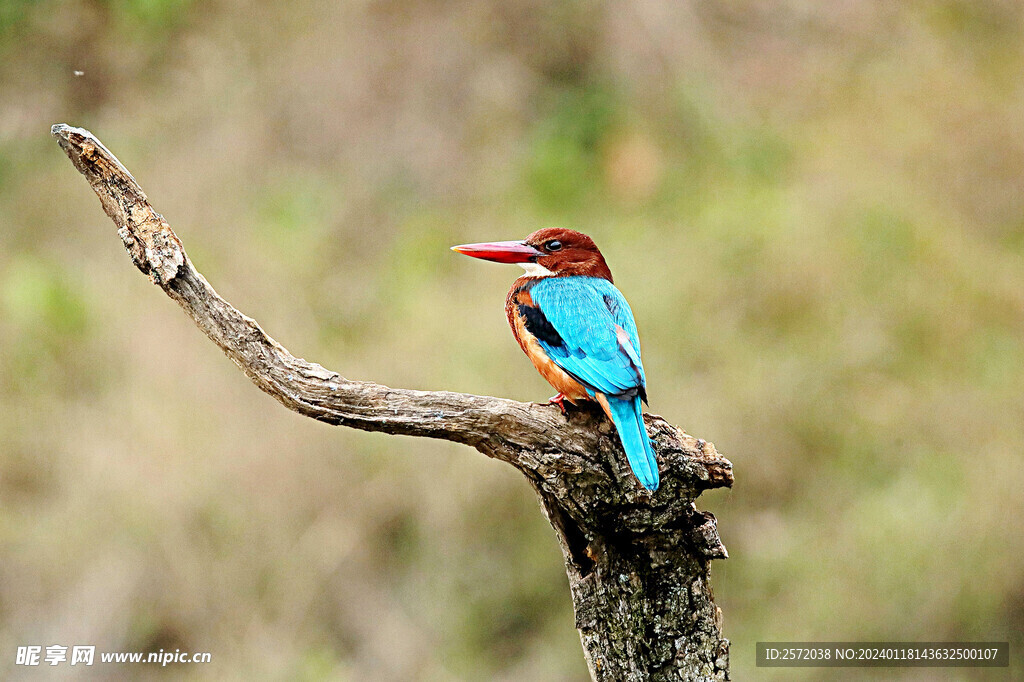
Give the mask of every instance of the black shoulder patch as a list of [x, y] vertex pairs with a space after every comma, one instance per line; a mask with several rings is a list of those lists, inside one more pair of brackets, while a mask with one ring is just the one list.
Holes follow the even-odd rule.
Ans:
[[605, 294], [603, 297], [605, 305], [614, 318], [617, 316], [619, 311], [619, 305], [617, 300], [611, 296]]
[[523, 318], [526, 329], [530, 333], [546, 344], [553, 347], [565, 347], [564, 341], [558, 332], [552, 325], [540, 309], [536, 307], [519, 304], [518, 309], [520, 314]]

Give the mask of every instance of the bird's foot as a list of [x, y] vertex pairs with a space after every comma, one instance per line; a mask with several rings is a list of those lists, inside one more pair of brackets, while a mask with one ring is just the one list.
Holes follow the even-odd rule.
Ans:
[[554, 404], [558, 406], [563, 414], [566, 414], [566, 409], [565, 404], [566, 396], [560, 392], [555, 396], [551, 397], [548, 402], [550, 404]]

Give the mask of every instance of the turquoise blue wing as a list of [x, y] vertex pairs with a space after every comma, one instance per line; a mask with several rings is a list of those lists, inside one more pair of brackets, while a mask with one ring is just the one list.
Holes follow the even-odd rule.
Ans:
[[552, 277], [541, 280], [529, 290], [535, 306], [556, 334], [538, 335], [538, 342], [556, 364], [583, 384], [591, 393], [600, 392], [610, 396], [621, 395], [644, 395], [645, 381], [636, 326], [628, 303], [612, 283], [600, 278], [582, 277]]
[[541, 280], [529, 290], [535, 307], [520, 306], [527, 325], [552, 361], [583, 384], [592, 397], [597, 391], [607, 396], [608, 408], [632, 470], [643, 486], [652, 491], [659, 488], [658, 463], [644, 424], [640, 402], [646, 398], [645, 381], [636, 326], [630, 308], [621, 293], [607, 280], [587, 277], [552, 277]]

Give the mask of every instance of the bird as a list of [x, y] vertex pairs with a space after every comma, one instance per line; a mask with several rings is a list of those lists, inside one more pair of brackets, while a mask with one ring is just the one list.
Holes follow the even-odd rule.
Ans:
[[595, 400], [615, 426], [630, 467], [640, 484], [652, 493], [660, 487], [658, 463], [643, 421], [641, 402], [647, 403], [646, 382], [635, 319], [625, 298], [614, 285], [612, 274], [596, 243], [586, 234], [565, 228], [550, 227], [535, 231], [523, 240], [466, 244], [450, 247], [458, 253], [492, 262], [520, 265], [526, 273], [516, 279], [506, 297], [506, 316], [518, 343], [543, 378], [559, 393], [548, 401], [566, 411], [564, 401]]

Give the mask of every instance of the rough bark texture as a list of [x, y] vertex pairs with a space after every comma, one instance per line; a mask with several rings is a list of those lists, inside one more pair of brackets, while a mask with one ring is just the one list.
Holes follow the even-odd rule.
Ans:
[[704, 489], [732, 486], [732, 466], [710, 443], [694, 438], [656, 415], [644, 416], [659, 458], [662, 483], [658, 493], [651, 495], [632, 478], [613, 428], [597, 408], [573, 408], [564, 416], [556, 406], [450, 392], [397, 389], [349, 378], [292, 355], [250, 319], [221, 298], [192, 265], [176, 235], [125, 168], [89, 131], [59, 124], [50, 131], [78, 170], [86, 177], [113, 222], [135, 265], [179, 304], [212, 341], [262, 389], [290, 409], [323, 422], [372, 431], [446, 439], [470, 445], [486, 455], [509, 463], [528, 477], [562, 547], [586, 661], [594, 680], [727, 680], [729, 641], [721, 637], [721, 612], [714, 604], [709, 579], [709, 561], [727, 556], [711, 513], [696, 510], [694, 501]]

